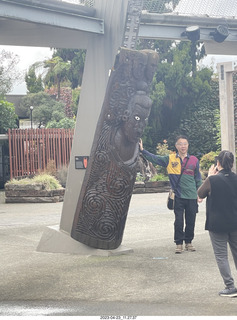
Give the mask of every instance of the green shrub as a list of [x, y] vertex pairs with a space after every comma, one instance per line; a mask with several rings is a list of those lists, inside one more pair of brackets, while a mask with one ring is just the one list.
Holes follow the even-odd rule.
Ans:
[[157, 154], [162, 156], [167, 155], [168, 155], [173, 152], [167, 148], [169, 148], [167, 141], [168, 140], [163, 140], [163, 145], [162, 143], [158, 143], [156, 148], [157, 152], [156, 152]]
[[[169, 146], [168, 145], [167, 140], [163, 140], [163, 143], [158, 143], [156, 149], [156, 154], [162, 156], [166, 156], [173, 152], [174, 151], [169, 150]], [[159, 166], [158, 165], [154, 167], [157, 169], [158, 174], [165, 176], [167, 176], [167, 169], [165, 167]], [[156, 181], [155, 179], [154, 181]]]
[[62, 187], [58, 180], [54, 177], [50, 175], [44, 174], [39, 174], [41, 175], [36, 175], [32, 180], [36, 183], [41, 183], [45, 186], [46, 190], [53, 190], [62, 188]]
[[29, 184], [42, 184], [44, 185], [46, 190], [53, 190], [62, 188], [62, 187], [58, 180], [54, 177], [50, 175], [46, 174], [39, 174], [31, 178], [24, 178], [19, 180], [15, 179], [10, 180], [7, 184], [16, 184], [20, 185], [20, 184], [24, 185]]
[[211, 166], [211, 165], [215, 163], [215, 158], [219, 153], [220, 152], [216, 152], [212, 151], [208, 153], [203, 155], [200, 160], [200, 167], [201, 171], [206, 172], [204, 171], [208, 171]]
[[141, 173], [139, 171], [136, 176], [136, 181], [139, 182], [146, 180], [145, 179]]
[[0, 100], [0, 134], [5, 134], [8, 130], [10, 128], [17, 128], [17, 124], [16, 122], [18, 118], [18, 117], [15, 112], [15, 109], [14, 104], [11, 103], [6, 101], [7, 100]]
[[168, 176], [161, 173], [159, 174], [157, 174], [152, 177], [149, 181], [169, 181], [169, 180]]

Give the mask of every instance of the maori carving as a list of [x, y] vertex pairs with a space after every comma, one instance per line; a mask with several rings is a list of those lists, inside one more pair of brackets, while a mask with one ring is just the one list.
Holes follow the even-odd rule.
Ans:
[[116, 58], [115, 64], [110, 76], [102, 109], [97, 126], [88, 165], [82, 187], [77, 206], [71, 233], [72, 238], [89, 246], [102, 249], [116, 249], [121, 244], [130, 201], [132, 194], [137, 171], [136, 166], [139, 153], [138, 142], [144, 130], [151, 106], [151, 100], [148, 96], [149, 88], [155, 72], [158, 61], [158, 56], [156, 52], [152, 51], [138, 51], [122, 48]]

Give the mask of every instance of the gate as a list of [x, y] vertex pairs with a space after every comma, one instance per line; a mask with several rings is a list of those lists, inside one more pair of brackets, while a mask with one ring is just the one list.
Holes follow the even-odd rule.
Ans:
[[21, 177], [33, 175], [39, 171], [46, 169], [49, 161], [53, 161], [55, 165], [56, 169], [69, 164], [71, 149], [74, 132], [74, 129], [8, 129], [9, 147], [10, 179], [17, 177]]

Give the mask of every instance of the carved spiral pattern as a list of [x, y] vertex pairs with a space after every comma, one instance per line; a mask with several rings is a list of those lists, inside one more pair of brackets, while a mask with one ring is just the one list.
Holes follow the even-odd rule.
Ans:
[[84, 208], [87, 214], [94, 215], [100, 214], [104, 212], [106, 207], [106, 201], [103, 195], [96, 192], [93, 192], [91, 191], [85, 195], [84, 202]]
[[110, 240], [114, 238], [116, 233], [116, 230], [118, 230], [118, 226], [114, 216], [109, 215], [111, 216], [106, 215], [106, 217], [104, 217], [96, 222], [94, 226], [94, 230], [96, 230], [96, 234], [100, 239], [105, 240]]
[[112, 196], [120, 198], [124, 198], [126, 195], [128, 190], [129, 184], [127, 180], [125, 179], [119, 178], [117, 178], [112, 180], [107, 184], [107, 188], [109, 192]]
[[95, 155], [95, 160], [98, 166], [102, 165], [103, 163], [103, 165], [109, 161], [108, 157], [108, 153], [105, 151], [97, 151]]

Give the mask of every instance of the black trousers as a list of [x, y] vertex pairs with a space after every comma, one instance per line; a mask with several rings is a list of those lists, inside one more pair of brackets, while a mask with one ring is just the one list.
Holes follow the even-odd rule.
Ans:
[[[198, 206], [197, 199], [183, 199], [175, 197], [175, 201], [174, 212], [175, 216], [174, 229], [174, 241], [177, 245], [179, 244], [183, 244], [183, 242], [187, 243], [191, 243], [194, 237], [194, 230], [195, 226], [196, 214], [198, 211]], [[185, 219], [185, 229], [184, 226], [184, 217]]]

